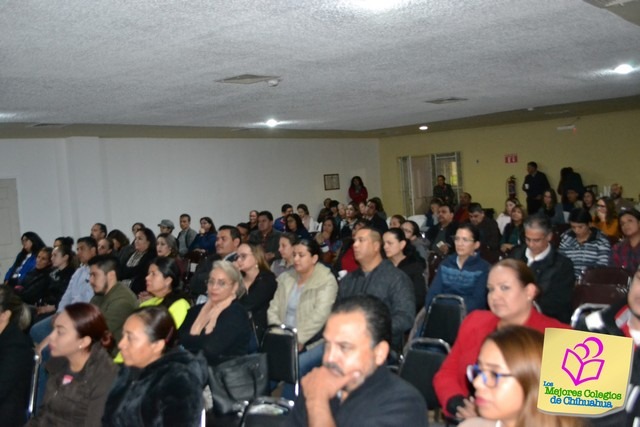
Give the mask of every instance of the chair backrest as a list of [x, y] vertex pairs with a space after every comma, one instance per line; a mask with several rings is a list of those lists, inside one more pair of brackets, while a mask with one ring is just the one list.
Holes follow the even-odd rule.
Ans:
[[490, 249], [487, 245], [481, 245], [478, 252], [480, 257], [492, 265], [496, 264], [501, 259], [502, 253], [498, 250], [494, 250]]
[[571, 326], [574, 330], [578, 324], [584, 321], [584, 318], [590, 314], [596, 311], [601, 310], [609, 306], [605, 304], [585, 303], [576, 308], [571, 317]]
[[427, 311], [422, 337], [442, 339], [451, 346], [454, 344], [459, 329], [463, 320], [466, 315], [466, 307], [463, 298], [457, 295], [449, 294], [439, 294], [434, 297]]
[[410, 343], [409, 347], [404, 356], [404, 360], [399, 371], [399, 376], [411, 384], [419, 390], [425, 401], [429, 410], [436, 409], [440, 407], [435, 391], [432, 384], [433, 378], [440, 368], [449, 351], [449, 345], [442, 340], [427, 338], [418, 338]]
[[589, 267], [584, 270], [582, 274], [581, 283], [586, 284], [606, 284], [619, 285], [623, 287], [627, 287], [632, 277], [631, 273], [624, 269], [619, 267], [597, 266], [593, 267]]
[[242, 427], [279, 427], [284, 425], [287, 421], [287, 417], [291, 412], [294, 406], [294, 402], [283, 398], [273, 397], [260, 397], [251, 402], [245, 410], [240, 425]]
[[275, 381], [284, 381], [295, 385], [295, 394], [298, 395], [299, 381], [298, 349], [297, 334], [296, 330], [283, 325], [270, 325], [264, 335], [262, 342], [261, 351], [267, 354], [269, 371], [269, 379]]
[[604, 304], [607, 305], [617, 302], [627, 294], [629, 285], [632, 275], [627, 271], [618, 267], [596, 266], [598, 267], [587, 267], [582, 274], [579, 284], [575, 286], [572, 296], [572, 304], [574, 309], [586, 303]]

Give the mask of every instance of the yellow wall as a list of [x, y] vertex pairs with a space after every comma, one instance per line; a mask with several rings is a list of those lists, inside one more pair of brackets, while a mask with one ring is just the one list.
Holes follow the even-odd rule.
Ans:
[[[632, 197], [637, 201], [640, 191], [640, 109], [625, 112], [585, 116], [576, 122], [577, 131], [557, 131], [556, 127], [570, 123], [573, 119], [551, 120], [510, 125], [406, 136], [380, 139], [381, 184], [385, 209], [388, 214], [403, 212], [399, 171], [397, 158], [404, 156], [412, 156], [461, 151], [463, 188], [485, 207], [492, 207], [501, 210], [506, 196], [506, 179], [513, 174], [517, 177], [518, 196], [523, 202], [526, 197], [521, 187], [526, 171], [526, 162], [533, 160], [537, 162], [540, 170], [546, 173], [552, 186], [557, 188], [560, 168], [569, 166], [582, 175], [584, 185], [597, 184], [601, 192], [603, 186], [616, 182], [623, 184], [625, 197]], [[518, 154], [518, 163], [506, 164], [503, 156], [512, 153]]]

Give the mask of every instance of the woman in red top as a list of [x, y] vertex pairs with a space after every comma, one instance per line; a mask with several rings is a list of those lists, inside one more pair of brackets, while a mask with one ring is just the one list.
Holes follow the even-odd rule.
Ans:
[[533, 272], [521, 260], [505, 259], [494, 265], [488, 276], [488, 303], [490, 310], [476, 310], [467, 316], [461, 326], [454, 346], [434, 379], [433, 384], [440, 403], [448, 415], [461, 419], [478, 417], [473, 399], [470, 395], [470, 385], [466, 376], [466, 366], [475, 363], [484, 339], [495, 330], [510, 325], [526, 326], [542, 332], [549, 327], [569, 329], [569, 326], [538, 312], [534, 307], [533, 302], [539, 291], [535, 281]]
[[359, 176], [355, 176], [351, 179], [351, 183], [348, 191], [350, 199], [357, 205], [362, 202], [366, 203], [368, 199], [368, 193], [367, 189], [364, 185], [362, 180]]

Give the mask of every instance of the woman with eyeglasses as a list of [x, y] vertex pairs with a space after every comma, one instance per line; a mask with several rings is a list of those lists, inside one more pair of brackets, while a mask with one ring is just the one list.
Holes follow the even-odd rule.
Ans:
[[179, 343], [186, 349], [196, 354], [202, 351], [209, 365], [216, 365], [229, 357], [248, 354], [251, 335], [251, 328], [248, 313], [238, 300], [246, 291], [240, 271], [230, 261], [216, 261], [213, 265], [207, 284], [207, 302], [190, 308], [184, 321], [178, 331]]
[[467, 313], [480, 309], [486, 309], [487, 280], [490, 264], [479, 256], [477, 252], [480, 246], [480, 232], [474, 225], [467, 223], [459, 226], [454, 239], [456, 254], [449, 255], [441, 264], [426, 296], [425, 305], [427, 309], [436, 295], [441, 294], [452, 294], [460, 296], [464, 299]]
[[562, 427], [585, 426], [584, 420], [576, 417], [560, 416], [543, 413], [537, 409], [537, 403], [544, 336], [541, 332], [521, 326], [508, 326], [494, 332], [487, 337], [482, 345], [476, 364], [467, 366], [467, 377], [475, 389], [475, 403], [480, 417], [468, 419], [459, 425], [463, 427], [522, 427], [529, 426]]
[[608, 236], [618, 238], [622, 237], [619, 225], [618, 217], [613, 199], [606, 197], [602, 197], [597, 200], [596, 207], [596, 213], [593, 218], [594, 222], [594, 226]]
[[477, 416], [475, 403], [470, 396], [470, 390], [466, 375], [467, 366], [476, 362], [483, 340], [493, 332], [508, 326], [525, 326], [543, 332], [546, 327], [569, 328], [569, 326], [542, 314], [535, 309], [533, 301], [539, 292], [533, 272], [523, 261], [512, 259], [505, 259], [494, 265], [490, 270], [487, 283], [489, 311], [477, 310], [466, 317], [461, 326], [455, 343], [434, 379], [433, 384], [440, 403], [448, 416], [463, 419]]

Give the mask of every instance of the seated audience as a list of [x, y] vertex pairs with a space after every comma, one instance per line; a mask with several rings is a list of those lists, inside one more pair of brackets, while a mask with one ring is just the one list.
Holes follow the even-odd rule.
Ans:
[[552, 189], [547, 189], [543, 194], [542, 202], [542, 206], [538, 213], [546, 216], [550, 221], [552, 226], [555, 226], [559, 224], [564, 224], [566, 223], [562, 206], [558, 201], [556, 192]]
[[108, 352], [113, 348], [114, 342], [105, 319], [96, 306], [84, 302], [67, 305], [55, 319], [53, 331], [49, 338], [49, 345], [52, 357], [47, 363], [48, 379], [43, 403], [36, 416], [29, 421], [27, 426], [98, 426], [103, 415], [106, 399], [118, 371]]
[[588, 267], [597, 266], [607, 266], [611, 252], [611, 247], [608, 239], [597, 229], [591, 226], [591, 217], [587, 210], [579, 208], [571, 211], [569, 218], [571, 229], [566, 231], [561, 237], [558, 251], [572, 261], [574, 268], [575, 278], [578, 279], [582, 276], [582, 272]]
[[280, 237], [279, 247], [278, 251], [281, 257], [279, 260], [274, 260], [271, 265], [271, 271], [275, 274], [276, 278], [280, 276], [284, 272], [293, 270], [293, 246], [296, 242], [297, 238], [294, 234], [285, 232]]
[[36, 310], [37, 316], [34, 323], [40, 320], [43, 316], [56, 310], [61, 299], [64, 294], [75, 271], [73, 264], [75, 263], [75, 255], [72, 251], [70, 246], [65, 245], [61, 245], [53, 248], [51, 259], [53, 269], [49, 275], [49, 283], [40, 304]]
[[149, 228], [144, 228], [136, 231], [134, 245], [135, 250], [124, 264], [120, 266], [117, 276], [123, 285], [129, 287], [136, 295], [143, 291], [145, 287], [145, 279], [149, 264], [152, 259], [156, 257], [156, 239], [154, 234]]
[[17, 255], [13, 264], [7, 271], [4, 278], [4, 284], [14, 287], [21, 284], [28, 272], [35, 268], [37, 254], [45, 245], [41, 238], [36, 233], [28, 231], [21, 235], [22, 249]]
[[234, 264], [242, 272], [245, 292], [238, 300], [241, 305], [250, 313], [253, 320], [258, 338], [260, 341], [267, 326], [267, 310], [277, 288], [276, 277], [269, 267], [266, 260], [261, 246], [255, 245], [241, 244], [238, 248], [237, 252], [238, 256]]
[[453, 216], [453, 221], [459, 224], [461, 224], [469, 221], [469, 212], [468, 208], [472, 201], [472, 197], [468, 192], [464, 192], [460, 194], [460, 199]]
[[250, 231], [249, 225], [246, 223], [239, 223], [235, 226], [238, 230], [240, 235], [241, 243], [249, 243], [249, 239]]
[[619, 216], [620, 228], [624, 238], [623, 240], [613, 246], [609, 263], [612, 266], [620, 267], [634, 274], [640, 264], [640, 213], [634, 209], [623, 211]]
[[0, 285], [0, 419], [3, 425], [10, 426], [22, 426], [26, 421], [27, 408], [29, 397], [29, 388], [33, 366], [33, 358], [34, 354], [32, 341], [23, 331], [29, 324], [29, 312], [26, 306], [14, 293], [8, 285]]
[[505, 207], [504, 211], [500, 213], [496, 221], [498, 225], [501, 235], [504, 235], [504, 231], [507, 224], [511, 223], [511, 213], [513, 208], [521, 205], [518, 199], [514, 197], [509, 197], [505, 202]]
[[637, 270], [634, 274], [626, 297], [604, 309], [590, 314], [576, 325], [576, 329], [597, 333], [627, 337], [633, 339], [634, 349], [629, 392], [625, 410], [599, 419], [593, 419], [595, 427], [620, 425], [631, 426], [640, 424], [640, 327], [640, 270]]
[[617, 238], [621, 237], [619, 222], [617, 213], [612, 199], [605, 197], [600, 197], [596, 203], [596, 214], [592, 216], [595, 226], [606, 235], [610, 237]]
[[106, 238], [107, 234], [107, 228], [105, 224], [101, 223], [95, 223], [91, 228], [90, 232], [90, 236], [96, 240], [96, 242], [98, 242], [102, 239]]
[[569, 326], [538, 312], [532, 303], [540, 290], [536, 284], [533, 272], [522, 261], [506, 259], [499, 262], [490, 269], [487, 283], [489, 311], [478, 310], [468, 315], [464, 320], [458, 333], [456, 341], [435, 377], [433, 383], [438, 398], [446, 414], [460, 419], [471, 418], [475, 412], [475, 402], [470, 398], [471, 388], [466, 376], [467, 366], [473, 363], [477, 360], [481, 345], [486, 337], [495, 330], [511, 325], [526, 326], [543, 332], [546, 327], [569, 328]]
[[383, 210], [382, 203], [378, 197], [369, 200], [366, 205], [367, 209], [366, 212], [366, 217], [371, 223], [371, 227], [377, 230], [381, 234], [388, 230], [388, 226], [386, 220], [386, 215]]
[[69, 236], [59, 236], [61, 237], [56, 238], [53, 245], [53, 248], [56, 248], [60, 246], [65, 246], [69, 247], [72, 251], [74, 243], [75, 242], [73, 238]]
[[[174, 259], [179, 269], [180, 277], [184, 277], [187, 272], [188, 264], [188, 260], [182, 258], [179, 253], [178, 239], [171, 234], [161, 233], [156, 237], [156, 255], [159, 257], [166, 257]], [[216, 247], [218, 242], [216, 240]]]
[[216, 228], [211, 217], [202, 217], [200, 220], [200, 229], [192, 243], [189, 247], [189, 252], [197, 252], [204, 255], [206, 254], [215, 252], [215, 245], [217, 234]]
[[293, 214], [293, 208], [291, 204], [286, 203], [281, 206], [281, 217], [274, 220], [273, 224], [273, 228], [279, 232], [284, 232], [287, 228], [287, 223], [286, 221], [289, 215]]
[[95, 294], [91, 299], [90, 303], [99, 308], [107, 323], [109, 329], [117, 341], [121, 338], [122, 332], [122, 327], [126, 319], [138, 306], [138, 302], [135, 294], [118, 280], [117, 273], [118, 262], [116, 257], [102, 256], [96, 256], [89, 261], [90, 273], [89, 282]]
[[368, 193], [367, 189], [362, 180], [360, 176], [354, 176], [351, 180], [349, 190], [348, 189], [350, 201], [356, 204], [356, 206], [361, 202], [366, 202], [368, 198]]
[[205, 361], [177, 347], [176, 327], [172, 317], [164, 307], [144, 307], [133, 313], [127, 320], [124, 326], [124, 335], [118, 346], [123, 355], [125, 367], [121, 369], [106, 402], [102, 425], [106, 427], [162, 426], [200, 426], [201, 416], [203, 406], [202, 391], [207, 382], [208, 374]]
[[19, 297], [28, 305], [34, 306], [40, 302], [45, 297], [47, 289], [49, 285], [49, 275], [51, 271], [51, 261], [52, 247], [44, 247], [37, 253], [35, 268], [28, 272], [21, 284], [15, 286], [14, 290]]
[[[113, 248], [112, 255], [118, 257], [121, 263], [125, 263], [128, 258], [128, 256], [125, 260], [126, 250], [130, 246], [130, 242], [126, 235], [122, 231], [115, 229], [108, 232], [107, 239], [111, 240]], [[131, 255], [129, 252], [129, 256]]]
[[252, 330], [248, 314], [244, 307], [236, 300], [246, 292], [240, 271], [230, 261], [216, 261], [210, 274], [208, 285], [208, 298], [206, 303], [192, 307], [188, 312], [184, 322], [178, 331], [180, 344], [189, 351], [196, 354], [202, 351], [209, 365], [215, 365], [230, 357], [248, 354]]
[[345, 211], [345, 216], [342, 223], [340, 231], [340, 238], [342, 239], [352, 236], [354, 226], [356, 222], [360, 217], [357, 203], [351, 202], [346, 205]]
[[409, 220], [404, 223], [400, 227], [403, 231], [406, 238], [416, 250], [418, 255], [426, 261], [429, 255], [429, 248], [428, 242], [423, 239], [418, 225], [415, 221]]
[[492, 251], [496, 251], [499, 249], [500, 241], [500, 232], [496, 221], [492, 218], [487, 216], [482, 206], [478, 203], [471, 203], [468, 208], [469, 214], [469, 220], [478, 230], [480, 234], [480, 238], [479, 240], [481, 247], [485, 247]]
[[286, 226], [284, 231], [294, 234], [297, 238], [302, 239], [307, 239], [311, 238], [308, 230], [303, 224], [301, 219], [299, 215], [293, 213], [286, 216]]
[[278, 251], [280, 232], [273, 229], [273, 217], [270, 211], [261, 211], [258, 216], [258, 230], [252, 231], [249, 237], [249, 243], [256, 245], [261, 245], [264, 251], [267, 262], [271, 262], [279, 257]]
[[486, 338], [481, 348], [475, 365], [469, 365], [467, 371], [468, 378], [475, 388], [475, 403], [481, 418], [471, 418], [464, 421], [460, 427], [492, 427], [497, 425], [505, 427], [537, 426], [556, 427], [582, 427], [588, 424], [579, 417], [552, 415], [538, 410], [537, 406], [544, 336], [541, 332], [521, 326], [507, 326], [492, 333]]
[[173, 231], [175, 228], [174, 222], [168, 219], [162, 219], [160, 223], [157, 225], [159, 228], [159, 234], [167, 234], [172, 235]]
[[582, 200], [583, 208], [587, 210], [593, 219], [597, 213], [597, 207], [596, 202], [597, 200], [595, 194], [590, 190], [585, 190]]
[[256, 210], [251, 210], [249, 214], [249, 222], [247, 223], [249, 227], [249, 231], [252, 232], [258, 229], [258, 218], [259, 212]]
[[151, 261], [146, 279], [146, 292], [149, 294], [150, 298], [140, 303], [140, 308], [144, 307], [161, 306], [166, 308], [172, 317], [177, 329], [181, 326], [191, 305], [186, 294], [182, 289], [180, 278], [180, 272], [175, 259], [160, 256]]
[[297, 213], [301, 219], [302, 223], [307, 230], [311, 233], [318, 231], [319, 225], [315, 219], [310, 215], [309, 210], [306, 204], [297, 204]]
[[500, 248], [501, 252], [508, 253], [515, 247], [524, 244], [525, 240], [524, 233], [524, 221], [526, 218], [526, 211], [522, 205], [516, 205], [511, 210], [511, 221], [506, 225], [502, 236]]
[[425, 278], [426, 261], [418, 255], [414, 246], [409, 243], [402, 229], [393, 227], [383, 234], [383, 247], [387, 259], [391, 261], [393, 265], [408, 275], [413, 284], [416, 304], [416, 312], [420, 311], [424, 304], [426, 293], [427, 284]]
[[333, 263], [342, 244], [340, 237], [339, 230], [333, 218], [328, 216], [322, 223], [320, 232], [316, 234], [315, 239], [322, 251], [321, 260], [325, 264], [330, 265]]
[[179, 252], [178, 250], [180, 256], [183, 257], [189, 252], [189, 248], [195, 239], [198, 233], [191, 227], [191, 215], [184, 213], [179, 217], [180, 230], [177, 237]]
[[403, 223], [406, 222], [406, 218], [403, 216], [399, 214], [395, 214], [390, 218], [389, 225], [390, 228], [400, 228]]
[[622, 185], [617, 183], [613, 183], [610, 187], [610, 197], [614, 202], [617, 214], [620, 215], [623, 210], [629, 210], [634, 208], [633, 203], [629, 201], [622, 197], [623, 189]]
[[425, 226], [428, 228], [435, 227], [438, 223], [438, 210], [444, 203], [442, 200], [436, 197], [433, 197], [430, 202], [429, 209], [425, 214], [426, 220]]
[[[359, 268], [359, 264], [355, 257], [353, 245], [354, 241], [353, 235], [342, 239], [342, 244], [332, 268], [334, 274], [339, 280], [347, 274], [357, 270]], [[353, 229], [354, 234], [363, 227], [370, 227], [370, 223], [367, 219], [360, 218], [355, 223]]]
[[510, 257], [525, 262], [535, 274], [537, 285], [542, 292], [537, 296], [536, 301], [543, 314], [557, 319], [565, 323], [569, 323], [573, 309], [571, 300], [575, 282], [573, 263], [550, 244], [552, 236], [552, 229], [548, 218], [542, 215], [532, 215], [527, 218], [524, 225], [526, 245], [518, 246], [511, 252]]
[[113, 241], [110, 240], [106, 238], [104, 238], [97, 241], [97, 251], [98, 255], [113, 255], [114, 251], [113, 250]]
[[[325, 198], [323, 202], [323, 207], [320, 211], [317, 218], [317, 223], [321, 224], [327, 216], [332, 216], [330, 205], [333, 199], [329, 198]], [[365, 206], [366, 204], [366, 200], [365, 202]]]
[[487, 280], [490, 264], [479, 256], [477, 252], [480, 246], [478, 229], [471, 223], [459, 225], [454, 239], [455, 243], [455, 253], [445, 259], [439, 266], [438, 270], [426, 296], [425, 307], [429, 307], [434, 297], [440, 294], [452, 294], [460, 296], [464, 299], [467, 313], [480, 309], [486, 309], [487, 299]]
[[[268, 309], [268, 324], [282, 324], [297, 329], [300, 357], [299, 355], [300, 377], [304, 376], [311, 368], [318, 365], [322, 356], [321, 333], [337, 296], [338, 286], [336, 280], [330, 269], [319, 263], [320, 249], [316, 241], [303, 239], [294, 245], [294, 271], [283, 274], [279, 277], [277, 289]], [[291, 400], [295, 397], [293, 385], [288, 383], [283, 391], [283, 396]]]
[[323, 364], [302, 378], [301, 390], [292, 412], [286, 420], [285, 425], [298, 427], [315, 426], [401, 426], [424, 427], [428, 425], [426, 404], [416, 389], [387, 369], [386, 362], [390, 351], [392, 336], [392, 322], [389, 308], [375, 297], [362, 295], [347, 298], [334, 306], [328, 319], [323, 335], [326, 343], [324, 347]]
[[430, 244], [429, 249], [441, 256], [445, 256], [449, 254], [453, 248], [454, 244], [453, 241], [458, 225], [459, 224], [453, 221], [454, 215], [452, 209], [449, 205], [441, 205], [438, 211], [438, 224], [427, 231], [426, 238]]

